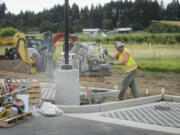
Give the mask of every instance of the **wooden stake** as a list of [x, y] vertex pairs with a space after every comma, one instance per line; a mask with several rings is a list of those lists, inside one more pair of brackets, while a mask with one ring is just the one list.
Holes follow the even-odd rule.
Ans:
[[91, 104], [91, 100], [89, 94], [88, 88], [86, 86], [86, 91], [85, 96], [88, 100], [88, 103]]

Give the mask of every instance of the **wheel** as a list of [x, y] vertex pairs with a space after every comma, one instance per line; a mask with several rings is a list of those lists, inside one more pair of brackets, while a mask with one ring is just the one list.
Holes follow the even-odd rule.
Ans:
[[89, 61], [89, 64], [90, 70], [95, 71], [100, 70], [100, 66], [101, 62], [99, 59], [95, 58], [91, 58]]

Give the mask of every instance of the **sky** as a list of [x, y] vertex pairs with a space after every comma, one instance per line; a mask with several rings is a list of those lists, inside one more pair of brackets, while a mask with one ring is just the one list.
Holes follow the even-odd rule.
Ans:
[[[35, 11], [33, 12], [37, 13], [41, 11], [43, 11], [43, 9], [49, 9], [53, 7], [53, 6], [58, 4], [63, 5], [65, 0], [0, 0], [0, 3], [4, 2], [6, 4], [7, 10], [7, 11], [11, 11], [9, 12], [16, 14], [20, 13], [20, 11]], [[88, 5], [90, 8], [91, 4], [97, 5], [99, 4], [104, 5], [104, 4], [109, 2], [112, 0], [69, 0], [69, 4], [72, 5], [74, 3], [78, 4], [80, 6], [78, 7], [83, 7], [87, 5]], [[173, 0], [163, 0], [165, 4], [166, 4], [172, 1]], [[113, 0], [115, 1], [117, 0]], [[160, 1], [162, 0], [158, 0]]]

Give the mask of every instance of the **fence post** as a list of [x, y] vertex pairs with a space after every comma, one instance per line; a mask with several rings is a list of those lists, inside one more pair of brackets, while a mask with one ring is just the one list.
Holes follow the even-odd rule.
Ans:
[[152, 56], [152, 45], [150, 41], [149, 46], [149, 55]]
[[155, 58], [156, 52], [154, 50], [153, 61], [153, 70], [154, 72], [155, 64]]

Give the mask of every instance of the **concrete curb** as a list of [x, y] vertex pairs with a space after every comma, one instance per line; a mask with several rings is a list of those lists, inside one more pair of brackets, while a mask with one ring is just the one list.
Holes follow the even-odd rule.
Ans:
[[[161, 101], [180, 102], [180, 96], [167, 95], [162, 92], [160, 95], [153, 96], [147, 97], [143, 97], [135, 99], [125, 100], [121, 101], [117, 101], [106, 103], [101, 104], [85, 105], [80, 106], [78, 105], [57, 105], [60, 109], [64, 110], [65, 113], [90, 113], [107, 111], [124, 108], [146, 104]], [[110, 96], [116, 97], [118, 94], [120, 90], [108, 89], [101, 88], [87, 87], [89, 91], [94, 90], [106, 91], [107, 92], [91, 93], [90, 92], [90, 96], [94, 97], [95, 99], [99, 99]], [[55, 85], [51, 83], [41, 83], [41, 86], [47, 88], [54, 88], [55, 90]], [[84, 95], [86, 87], [80, 86], [81, 95]], [[53, 102], [55, 101], [53, 100], [52, 100]], [[48, 98], [47, 100], [49, 100]]]
[[[91, 91], [92, 90], [102, 90], [105, 91], [103, 90], [108, 91], [114, 91], [116, 89], [110, 89], [100, 88], [92, 87], [88, 87], [80, 86], [80, 90], [83, 91], [85, 91], [86, 88], [89, 88], [87, 89]], [[119, 89], [118, 91], [120, 91]]]
[[103, 92], [101, 93], [102, 92], [98, 93], [91, 94], [89, 95], [93, 95], [95, 99], [97, 99], [110, 96], [117, 97], [117, 99], [120, 91], [118, 90], [114, 90], [112, 91]]
[[88, 113], [99, 112], [112, 110], [117, 109], [125, 108], [135, 106], [151, 103], [161, 101], [162, 99], [162, 95], [155, 95], [157, 96], [143, 97], [135, 99], [133, 99], [121, 101], [112, 102], [108, 103], [92, 105], [75, 106], [73, 105], [55, 105], [64, 111], [66, 113]]
[[166, 101], [175, 102], [180, 102], [180, 96], [169, 95], [166, 95], [162, 98]]

